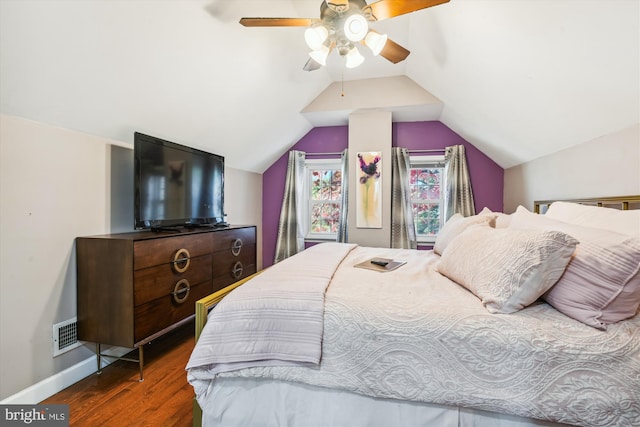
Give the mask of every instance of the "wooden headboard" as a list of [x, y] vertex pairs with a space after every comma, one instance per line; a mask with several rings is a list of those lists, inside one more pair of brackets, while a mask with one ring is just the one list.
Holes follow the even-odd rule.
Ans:
[[640, 209], [640, 195], [635, 195], [631, 196], [620, 196], [610, 197], [590, 198], [572, 199], [542, 200], [534, 201], [534, 213], [544, 213], [550, 204], [556, 201], [562, 201], [583, 204], [604, 207], [614, 208], [623, 210], [636, 209]]

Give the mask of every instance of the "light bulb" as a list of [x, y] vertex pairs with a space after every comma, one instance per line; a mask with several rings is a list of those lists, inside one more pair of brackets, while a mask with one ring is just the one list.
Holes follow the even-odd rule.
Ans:
[[326, 60], [328, 56], [329, 52], [329, 48], [325, 45], [324, 44], [320, 46], [320, 48], [309, 53], [309, 56], [317, 62], [323, 66], [326, 66]]
[[346, 58], [346, 67], [349, 68], [354, 68], [360, 65], [364, 61], [364, 57], [363, 57], [355, 46], [347, 53]]
[[371, 50], [375, 56], [379, 55], [386, 43], [388, 38], [387, 34], [380, 34], [372, 30], [370, 30], [365, 39], [365, 43]]
[[366, 36], [368, 29], [368, 24], [366, 19], [362, 15], [358, 14], [352, 14], [345, 20], [344, 27], [344, 33], [347, 38], [351, 41], [356, 42], [362, 40]]
[[314, 50], [318, 50], [328, 37], [328, 30], [322, 25], [318, 26], [310, 27], [305, 30], [305, 40], [310, 49]]

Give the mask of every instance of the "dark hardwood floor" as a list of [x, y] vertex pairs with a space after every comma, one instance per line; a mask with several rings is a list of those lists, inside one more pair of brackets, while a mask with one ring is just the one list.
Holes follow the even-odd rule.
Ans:
[[[193, 387], [187, 383], [185, 367], [195, 342], [193, 322], [189, 322], [181, 327], [161, 337], [144, 347], [144, 381], [140, 382], [138, 364], [124, 361], [117, 361], [103, 369], [102, 374], [95, 373], [42, 402], [49, 403], [69, 404], [70, 426], [192, 426], [192, 411]], [[137, 358], [137, 351], [131, 355]]]

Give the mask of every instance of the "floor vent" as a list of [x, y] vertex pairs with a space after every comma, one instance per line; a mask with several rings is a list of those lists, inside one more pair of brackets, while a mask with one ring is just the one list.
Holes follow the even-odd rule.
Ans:
[[59, 323], [53, 325], [53, 357], [57, 356], [73, 349], [81, 345], [77, 337], [77, 317], [63, 322]]

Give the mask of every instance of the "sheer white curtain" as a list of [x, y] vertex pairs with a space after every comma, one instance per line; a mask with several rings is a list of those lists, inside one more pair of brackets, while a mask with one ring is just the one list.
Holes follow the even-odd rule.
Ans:
[[459, 213], [466, 217], [475, 214], [472, 188], [466, 160], [465, 148], [462, 144], [445, 148], [445, 166], [444, 170], [445, 180], [445, 199], [444, 220], [447, 220], [456, 213]]
[[304, 199], [305, 155], [303, 151], [291, 150], [289, 154], [285, 188], [279, 223], [274, 263], [277, 263], [303, 250], [304, 248], [304, 236], [302, 210]]
[[342, 152], [341, 159], [341, 207], [339, 225], [337, 239], [338, 242], [348, 242], [348, 196], [349, 166], [348, 149], [346, 149]]
[[404, 148], [394, 147], [392, 150], [392, 187], [391, 210], [391, 248], [402, 248], [417, 249], [417, 241], [410, 192], [410, 173], [411, 165], [408, 151]]

